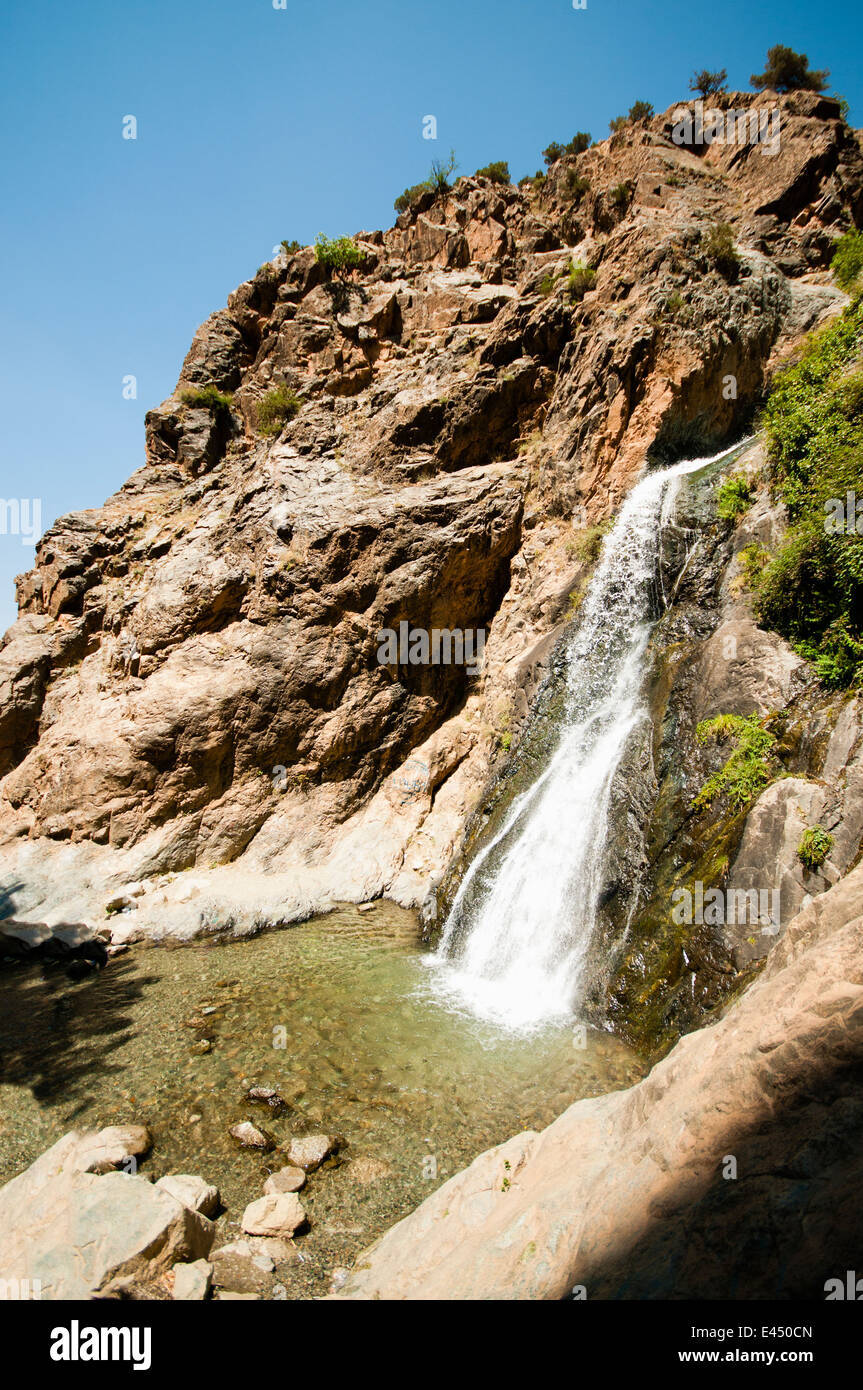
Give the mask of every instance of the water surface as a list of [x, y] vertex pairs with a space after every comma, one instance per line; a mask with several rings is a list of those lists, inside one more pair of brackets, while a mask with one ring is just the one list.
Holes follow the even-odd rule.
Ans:
[[[304, 1257], [279, 1274], [290, 1296], [325, 1292], [332, 1266], [349, 1264], [360, 1250], [483, 1150], [526, 1128], [543, 1128], [574, 1100], [631, 1084], [643, 1071], [630, 1049], [604, 1033], [574, 1027], [571, 1019], [522, 1036], [448, 1008], [434, 997], [413, 915], [383, 902], [366, 914], [350, 906], [306, 924], [242, 942], [204, 943], [178, 948], [136, 947], [82, 982], [32, 965], [0, 974], [0, 1183], [9, 1180], [69, 1128], [131, 1122], [147, 1124], [156, 1142], [143, 1172], [194, 1172], [219, 1185], [227, 1210], [223, 1238], [233, 1238], [244, 1204], [260, 1195], [265, 1175], [285, 1160], [239, 1149], [227, 1133], [231, 1125], [250, 1118], [284, 1143], [291, 1135], [323, 1131], [342, 1135], [345, 1143], [338, 1163], [312, 1176], [302, 1195], [312, 1226], [295, 1244]], [[253, 1085], [276, 1087], [289, 1104], [279, 1116], [248, 1102], [244, 1093]]]

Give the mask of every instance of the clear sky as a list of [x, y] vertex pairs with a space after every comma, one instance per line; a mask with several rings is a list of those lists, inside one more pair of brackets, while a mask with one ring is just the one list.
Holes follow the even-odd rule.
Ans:
[[[283, 0], [149, 0], [4, 0], [0, 10], [0, 264], [2, 268], [2, 334], [0, 370], [0, 497], [40, 499], [43, 529], [64, 512], [101, 504], [144, 460], [143, 413], [170, 393], [195, 328], [288, 237], [301, 241], [392, 225], [394, 196], [426, 176], [430, 160], [455, 149], [461, 173], [506, 158], [515, 179], [542, 166], [541, 149], [582, 129], [604, 139], [610, 119], [641, 98], [661, 109], [685, 97], [694, 67], [727, 67], [731, 87], [745, 90], [774, 42], [807, 52], [811, 66], [831, 68], [831, 87], [851, 101], [851, 124], [863, 125], [863, 7], [858, 0], [719, 0], [714, 4], [658, 4], [643, 0], [588, 0], [585, 10], [563, 0]], [[0, 535], [0, 632], [15, 619], [12, 578], [33, 562], [19, 535]], [[422, 119], [436, 116], [438, 141], [423, 140]], [[123, 117], [137, 119], [137, 140], [123, 139]], [[123, 379], [137, 377], [137, 399], [123, 399]]]

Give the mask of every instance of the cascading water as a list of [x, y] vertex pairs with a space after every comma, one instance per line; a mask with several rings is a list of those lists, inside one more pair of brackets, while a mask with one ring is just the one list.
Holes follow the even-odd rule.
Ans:
[[563, 733], [550, 764], [532, 787], [514, 802], [501, 829], [469, 866], [448, 917], [437, 952], [430, 959], [436, 991], [452, 1002], [512, 1029], [529, 1028], [574, 1014], [584, 990], [588, 950], [601, 889], [609, 803], [613, 778], [633, 729], [647, 714], [643, 691], [644, 655], [657, 614], [656, 591], [661, 532], [672, 511], [679, 478], [721, 460], [729, 450], [710, 459], [691, 460], [645, 475], [628, 496], [604, 545], [568, 655]]

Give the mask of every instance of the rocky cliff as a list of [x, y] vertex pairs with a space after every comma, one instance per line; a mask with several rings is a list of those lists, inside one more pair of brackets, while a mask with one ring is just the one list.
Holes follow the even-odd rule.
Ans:
[[[357, 235], [363, 265], [345, 281], [327, 275], [310, 247], [262, 266], [197, 332], [172, 396], [147, 416], [147, 462], [102, 509], [65, 516], [41, 539], [34, 569], [19, 580], [19, 616], [0, 649], [0, 825], [5, 914], [34, 932], [72, 922], [103, 928], [108, 910], [116, 937], [178, 935], [296, 920], [336, 901], [388, 896], [408, 906], [430, 900], [470, 815], [523, 725], [589, 564], [591, 528], [612, 514], [645, 461], [706, 451], [741, 434], [771, 371], [803, 333], [844, 302], [827, 270], [833, 238], [863, 214], [863, 153], [831, 98], [801, 94], [722, 97], [720, 105], [781, 107], [782, 147], [769, 156], [757, 145], [680, 146], [672, 138], [674, 111], [632, 126], [517, 188], [464, 177], [446, 194], [420, 196], [389, 231]], [[458, 665], [380, 664], [378, 632], [411, 627], [487, 631], [485, 661], [478, 677]], [[280, 386], [292, 404], [276, 434], [265, 431], [267, 396]], [[738, 255], [729, 263], [711, 251], [710, 227], [731, 225]]]

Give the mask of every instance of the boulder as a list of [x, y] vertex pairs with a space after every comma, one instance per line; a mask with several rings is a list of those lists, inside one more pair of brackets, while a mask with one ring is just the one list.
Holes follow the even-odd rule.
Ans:
[[173, 1299], [180, 1301], [203, 1301], [207, 1296], [211, 1288], [213, 1272], [213, 1265], [204, 1259], [189, 1263], [179, 1263], [174, 1266]]
[[43, 1299], [83, 1299], [124, 1283], [143, 1284], [155, 1281], [179, 1261], [195, 1260], [206, 1255], [213, 1239], [213, 1223], [143, 1177], [115, 1171], [101, 1173], [88, 1170], [94, 1156], [118, 1151], [94, 1142], [99, 1136], [72, 1131], [50, 1148], [24, 1172], [0, 1189], [0, 1279], [40, 1279]]
[[214, 1216], [220, 1204], [220, 1196], [218, 1188], [197, 1176], [181, 1174], [170, 1174], [159, 1179], [155, 1184], [156, 1188], [166, 1191], [191, 1210], [199, 1212], [208, 1217]]

